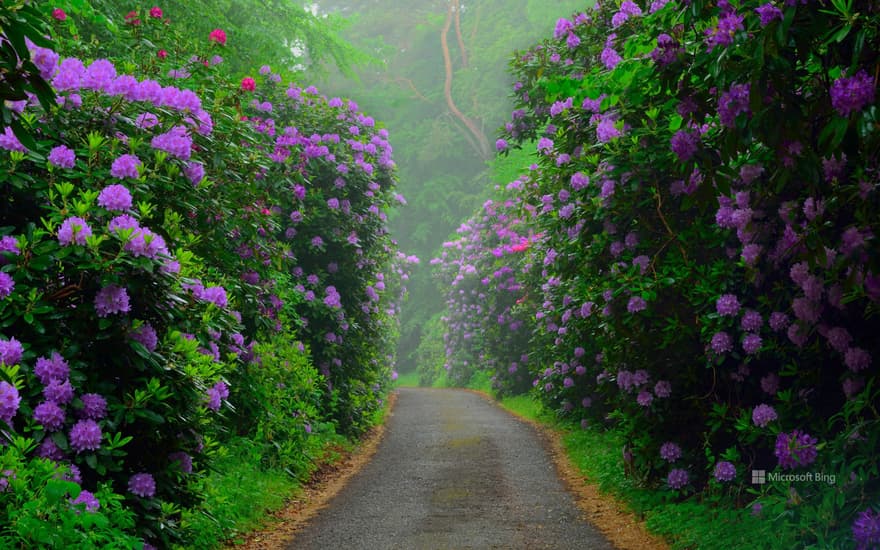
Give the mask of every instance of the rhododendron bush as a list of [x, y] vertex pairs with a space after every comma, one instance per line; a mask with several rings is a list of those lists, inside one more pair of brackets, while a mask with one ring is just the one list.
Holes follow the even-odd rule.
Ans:
[[[877, 386], [880, 273], [876, 236], [880, 230], [876, 88], [878, 69], [877, 7], [869, 3], [823, 2], [606, 2], [557, 24], [554, 37], [514, 58], [516, 108], [497, 147], [530, 147], [538, 161], [513, 198], [533, 213], [530, 271], [516, 255], [501, 254], [497, 262], [474, 263], [470, 258], [486, 258], [496, 245], [484, 236], [465, 241], [454, 261], [471, 267], [474, 282], [506, 268], [517, 274], [521, 304], [535, 304], [530, 314], [536, 324], [527, 358], [536, 392], [551, 406], [586, 423], [613, 424], [626, 435], [625, 466], [641, 483], [684, 495], [699, 491], [735, 506], [755, 505], [755, 513], [801, 525], [805, 539], [823, 544], [831, 540], [876, 544], [866, 529], [848, 526], [871, 523], [880, 490], [876, 452], [880, 439]], [[451, 356], [501, 371], [511, 366], [502, 355], [482, 359], [460, 342], [487, 338], [485, 330], [503, 310], [471, 307], [467, 324], [459, 320], [464, 271], [449, 280]], [[837, 484], [784, 482], [752, 485], [751, 470], [784, 473], [820, 472], [834, 477]], [[507, 285], [479, 303], [492, 304], [511, 299]]]
[[[394, 167], [387, 133], [351, 101], [321, 96], [315, 89], [286, 84], [266, 65], [241, 82], [224, 72], [222, 51], [235, 46], [217, 36], [188, 37], [154, 10], [139, 15], [159, 44], [124, 32], [100, 51], [119, 52], [119, 59], [90, 58], [89, 45], [59, 34], [55, 50], [27, 42], [30, 59], [58, 96], [48, 110], [30, 95], [8, 106], [32, 140], [27, 147], [8, 126], [0, 137], [0, 410], [4, 444], [13, 446], [2, 462], [8, 479], [29, 460], [47, 459], [58, 466], [58, 476], [72, 481], [71, 507], [83, 503], [86, 511], [101, 510], [101, 495], [124, 495], [124, 507], [137, 518], [134, 533], [148, 544], [186, 543], [179, 512], [199, 502], [198, 478], [208, 469], [212, 450], [231, 433], [250, 436], [265, 447], [268, 461], [308, 463], [309, 435], [314, 428], [356, 434], [364, 430], [380, 407], [391, 375], [395, 312], [410, 259], [398, 253], [386, 230], [386, 211], [394, 202]], [[28, 544], [47, 542], [11, 518], [14, 533]], [[290, 467], [298, 476], [308, 466]], [[0, 491], [3, 503], [13, 494]]]

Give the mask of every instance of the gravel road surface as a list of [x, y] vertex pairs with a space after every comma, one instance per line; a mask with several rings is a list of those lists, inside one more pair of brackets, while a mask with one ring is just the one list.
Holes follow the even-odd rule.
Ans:
[[385, 437], [373, 458], [287, 546], [289, 550], [456, 549], [606, 549], [613, 548], [597, 530], [583, 520], [580, 511], [558, 477], [537, 431], [472, 392], [444, 389], [401, 388], [393, 415], [389, 418]]

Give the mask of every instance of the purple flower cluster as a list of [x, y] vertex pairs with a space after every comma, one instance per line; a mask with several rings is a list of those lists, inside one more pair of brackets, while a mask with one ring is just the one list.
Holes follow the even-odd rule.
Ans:
[[671, 64], [676, 61], [683, 52], [680, 43], [668, 34], [663, 33], [657, 36], [657, 47], [651, 52], [650, 56], [656, 64], [662, 67]]
[[862, 70], [851, 77], [840, 77], [833, 82], [830, 91], [832, 106], [840, 115], [845, 117], [855, 112], [861, 111], [864, 107], [874, 102], [875, 94], [875, 81], [866, 71]]
[[660, 454], [661, 458], [671, 463], [675, 462], [682, 456], [682, 452], [679, 446], [672, 442], [665, 442], [660, 449]]
[[693, 131], [679, 130], [673, 136], [670, 143], [672, 151], [677, 155], [679, 159], [683, 162], [687, 161], [692, 158], [699, 148], [700, 140], [699, 134]]
[[705, 30], [707, 37], [707, 49], [710, 53], [716, 46], [727, 46], [733, 43], [735, 37], [737, 32], [744, 30], [743, 22], [744, 17], [731, 10], [725, 10], [725, 12], [719, 17], [717, 27]]
[[144, 323], [130, 333], [129, 337], [142, 345], [150, 352], [155, 351], [158, 344], [158, 337], [154, 328], [148, 323]]
[[167, 152], [173, 156], [182, 160], [188, 160], [191, 156], [192, 147], [193, 141], [186, 127], [178, 125], [167, 132], [154, 136], [151, 141], [151, 146], [155, 149], [161, 150]]
[[[0, 381], [0, 419], [8, 424], [11, 423], [13, 417], [16, 415], [20, 405], [21, 398], [17, 388], [5, 381]], [[8, 365], [13, 363], [2, 362]]]
[[131, 476], [128, 483], [128, 491], [135, 495], [144, 498], [150, 498], [156, 495], [156, 485], [155, 480], [151, 474], [147, 473], [138, 473]]
[[852, 525], [852, 531], [857, 550], [876, 550], [880, 545], [880, 512], [871, 509], [867, 509], [858, 514]]
[[341, 297], [336, 288], [332, 286], [328, 286], [325, 290], [324, 304], [331, 308], [338, 309], [342, 307], [341, 301]]
[[722, 482], [728, 482], [733, 480], [736, 475], [736, 467], [730, 461], [721, 461], [716, 464], [714, 471], [714, 476], [717, 481]]
[[180, 451], [169, 454], [168, 459], [172, 462], [179, 462], [180, 471], [185, 474], [190, 474], [193, 470], [193, 465], [192, 458], [187, 452]]
[[15, 284], [14, 280], [10, 274], [5, 272], [0, 272], [0, 300], [4, 299], [11, 295], [14, 290]]
[[61, 429], [66, 418], [66, 414], [56, 401], [43, 401], [34, 408], [34, 418], [38, 423], [42, 425], [47, 432], [52, 432]]
[[128, 154], [123, 154], [114, 160], [111, 166], [110, 172], [111, 176], [119, 179], [130, 178], [137, 179], [139, 176], [139, 167], [143, 165], [141, 161], [136, 155]]
[[776, 410], [769, 405], [762, 403], [752, 411], [752, 422], [757, 426], [761, 428], [766, 428], [768, 424], [777, 419]]
[[80, 417], [88, 419], [97, 420], [103, 419], [106, 415], [107, 411], [107, 403], [104, 397], [95, 393], [88, 393], [82, 395], [80, 398], [83, 404], [83, 408], [80, 411]]
[[805, 466], [813, 463], [817, 456], [817, 452], [816, 445], [819, 441], [801, 430], [796, 429], [789, 433], [781, 433], [777, 436], [774, 453], [778, 460], [780, 466], [784, 469], [792, 469], [801, 466]]
[[781, 10], [771, 3], [767, 3], [758, 7], [755, 10], [759, 16], [761, 26], [766, 27], [775, 20], [782, 20], [783, 14]]
[[122, 211], [130, 209], [132, 205], [132, 196], [128, 189], [123, 185], [116, 184], [105, 187], [98, 196], [98, 204], [108, 210], [115, 211]]
[[13, 337], [8, 340], [0, 339], [0, 363], [10, 366], [18, 364], [23, 354], [23, 348], [21, 343]]
[[93, 419], [81, 419], [71, 429], [69, 433], [69, 440], [71, 448], [78, 453], [90, 450], [97, 450], [100, 446], [102, 438], [102, 432], [100, 426]]
[[734, 128], [736, 117], [740, 114], [749, 112], [749, 103], [750, 85], [748, 84], [733, 84], [728, 91], [724, 92], [720, 97], [718, 105], [718, 112], [721, 123], [730, 128]]
[[129, 295], [126, 289], [120, 286], [111, 284], [101, 289], [97, 294], [94, 302], [96, 312], [99, 317], [106, 317], [109, 315], [119, 313], [126, 313], [130, 311]]
[[76, 156], [73, 150], [64, 145], [60, 145], [53, 148], [48, 155], [48, 161], [54, 166], [61, 168], [69, 169], [74, 167]]
[[72, 244], [85, 245], [88, 237], [92, 235], [92, 231], [86, 221], [78, 217], [69, 217], [62, 222], [57, 234], [58, 240], [64, 247]]
[[627, 311], [631, 313], [641, 312], [647, 308], [647, 302], [640, 296], [632, 296], [629, 300], [627, 306]]
[[27, 152], [27, 150], [15, 135], [10, 127], [6, 126], [2, 135], [0, 133], [0, 149], [17, 152]]
[[71, 499], [71, 504], [75, 505], [79, 504], [83, 504], [86, 511], [91, 512], [97, 511], [100, 507], [100, 503], [93, 493], [86, 490], [81, 490], [79, 494], [75, 499]]
[[733, 349], [733, 342], [731, 336], [726, 332], [722, 331], [714, 334], [710, 343], [711, 349], [718, 355], [729, 352]]
[[229, 392], [228, 386], [224, 382], [219, 381], [207, 391], [207, 397], [208, 399], [207, 408], [215, 412], [219, 411], [222, 400], [228, 398]]
[[675, 468], [670, 471], [667, 478], [667, 485], [672, 489], [683, 489], [689, 482], [689, 475], [686, 469]]

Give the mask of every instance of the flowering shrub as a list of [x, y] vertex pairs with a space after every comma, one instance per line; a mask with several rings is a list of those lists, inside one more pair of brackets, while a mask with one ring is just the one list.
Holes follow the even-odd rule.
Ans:
[[[522, 200], [512, 194], [512, 198], [485, 201], [478, 215], [461, 225], [457, 231], [459, 238], [443, 244], [444, 251], [432, 263], [440, 266], [439, 277], [441, 284], [447, 287], [447, 314], [443, 319], [448, 329], [444, 339], [446, 358], [445, 367], [452, 383], [465, 384], [477, 369], [489, 369], [494, 373], [493, 386], [501, 392], [522, 393], [531, 382], [528, 369], [528, 334], [533, 327], [531, 310], [524, 303], [523, 273], [530, 270], [528, 250], [535, 237], [529, 233], [527, 222], [534, 213], [534, 209], [523, 209]], [[518, 180], [506, 186], [508, 191], [521, 189], [524, 180]]]
[[[102, 495], [115, 493], [137, 522], [121, 527], [153, 544], [185, 543], [188, 535], [179, 522], [181, 510], [200, 501], [198, 477], [209, 466], [212, 450], [232, 432], [264, 444], [266, 461], [284, 461], [294, 471], [305, 472], [312, 426], [354, 434], [366, 428], [381, 405], [393, 365], [394, 319], [409, 259], [397, 252], [385, 229], [386, 211], [394, 200], [393, 162], [387, 133], [349, 101], [321, 97], [314, 88], [284, 87], [268, 68], [245, 86], [226, 73], [215, 49], [229, 45], [222, 30], [196, 40], [170, 28], [156, 9], [130, 13], [118, 44], [101, 44], [101, 51], [128, 52], [130, 59], [91, 59], [90, 45], [58, 35], [59, 52], [28, 42], [33, 63], [57, 94], [57, 105], [47, 108], [30, 95], [13, 109], [35, 141], [26, 147], [8, 127], [0, 139], [0, 368], [0, 411], [4, 439], [27, 435], [22, 460], [47, 459], [73, 472], [88, 512], [103, 505]], [[165, 43], [173, 55], [142, 54]], [[307, 345], [292, 345], [297, 332]], [[139, 39], [150, 32], [157, 44]]]
[[[846, 4], [658, 1], [649, 4], [601, 3], [593, 11], [558, 21], [554, 38], [517, 55], [513, 62], [517, 106], [498, 147], [534, 147], [539, 165], [519, 191], [519, 200], [537, 212], [529, 226], [542, 237], [532, 251], [543, 270], [527, 289], [537, 322], [529, 356], [534, 385], [547, 403], [573, 416], [616, 425], [627, 436], [627, 468], [645, 484], [686, 493], [712, 489], [715, 498], [736, 505], [746, 504], [748, 479], [737, 472], [812, 469], [836, 476], [837, 485], [770, 483], [758, 494], [765, 513], [802, 523], [814, 541], [853, 536], [837, 528], [865, 509], [865, 495], [877, 495], [879, 471], [871, 457], [880, 437], [876, 368], [880, 266], [877, 262], [878, 145], [876, 95], [877, 53], [876, 6]], [[467, 253], [478, 258], [489, 250], [476, 248]]]

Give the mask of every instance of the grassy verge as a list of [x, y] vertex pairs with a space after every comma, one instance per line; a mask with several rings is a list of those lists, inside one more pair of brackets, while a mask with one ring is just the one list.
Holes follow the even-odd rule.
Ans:
[[622, 460], [623, 441], [618, 433], [591, 428], [583, 429], [579, 426], [559, 419], [544, 409], [540, 403], [527, 394], [500, 399], [499, 405], [515, 414], [538, 423], [561, 434], [564, 448], [569, 459], [589, 482], [597, 484], [601, 492], [612, 495], [624, 506], [645, 520], [648, 530], [663, 537], [674, 549], [751, 549], [786, 550], [802, 547], [795, 532], [785, 529], [771, 518], [756, 517], [748, 510], [721, 507], [702, 499], [707, 497], [696, 497], [683, 501], [674, 501], [672, 494], [662, 488], [647, 488], [638, 486], [634, 480], [625, 476]]
[[[335, 463], [345, 454], [353, 451], [358, 445], [358, 441], [353, 441], [334, 433], [312, 435], [321, 439], [313, 448], [323, 449], [309, 458], [310, 466], [305, 472], [293, 472], [282, 467], [265, 467], [263, 463], [260, 446], [253, 441], [243, 438], [234, 438], [226, 444], [214, 464], [214, 469], [202, 481], [205, 499], [198, 508], [184, 512], [181, 525], [193, 534], [192, 548], [219, 548], [225, 545], [238, 545], [243, 543], [248, 534], [263, 529], [271, 528], [276, 520], [272, 514], [284, 508], [290, 500], [301, 492], [305, 480], [322, 465]], [[390, 399], [384, 408], [377, 410], [371, 420], [372, 425], [383, 424], [390, 411]]]
[[395, 387], [419, 387], [419, 373], [414, 370], [404, 373], [400, 373], [395, 383]]

